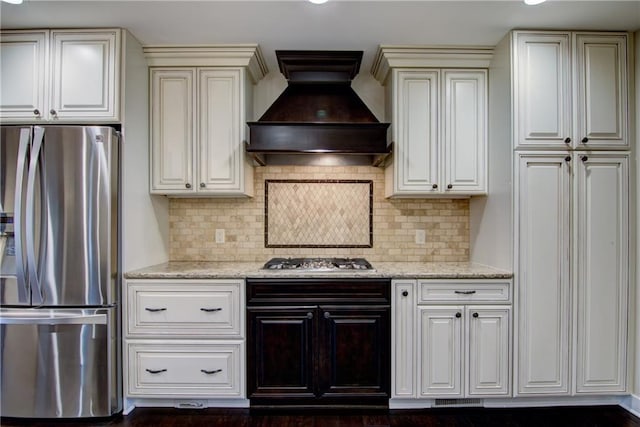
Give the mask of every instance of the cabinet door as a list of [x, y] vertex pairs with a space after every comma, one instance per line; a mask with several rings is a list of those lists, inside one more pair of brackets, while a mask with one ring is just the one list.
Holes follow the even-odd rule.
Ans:
[[439, 71], [435, 70], [429, 71], [394, 70], [396, 90], [395, 108], [393, 120], [395, 124], [394, 147], [394, 192], [399, 195], [420, 194], [438, 192], [439, 165], [438, 138], [438, 91]]
[[577, 258], [576, 269], [577, 310], [577, 338], [576, 389], [577, 393], [622, 392], [626, 390], [627, 323], [629, 237], [629, 176], [627, 155], [593, 153], [588, 155], [582, 153], [577, 160], [576, 177]]
[[415, 397], [416, 386], [415, 369], [415, 324], [414, 320], [416, 299], [416, 282], [412, 280], [394, 280], [392, 284], [393, 291], [392, 296], [392, 343], [392, 398], [408, 398]]
[[419, 358], [421, 386], [420, 396], [433, 397], [441, 396], [450, 397], [455, 396], [462, 397], [463, 393], [462, 386], [462, 352], [463, 306], [423, 306], [418, 308], [420, 354]]
[[151, 112], [150, 124], [151, 134], [151, 192], [163, 194], [182, 193], [195, 193], [194, 182], [194, 131], [195, 127], [194, 108], [194, 88], [195, 70], [182, 68], [176, 69], [152, 69], [150, 78], [151, 90], [150, 98]]
[[120, 104], [120, 29], [91, 31], [57, 30], [51, 31], [52, 43], [51, 62], [50, 118], [71, 121], [119, 121]]
[[517, 267], [518, 336], [517, 391], [521, 394], [567, 394], [569, 390], [569, 351], [570, 306], [569, 257], [570, 253], [569, 226], [571, 192], [570, 187], [570, 157], [566, 154], [521, 154], [519, 158], [516, 193], [518, 258]]
[[627, 43], [625, 34], [610, 35], [582, 33], [576, 33], [575, 38], [576, 53], [575, 58], [577, 106], [576, 140], [576, 146], [583, 148], [629, 148], [627, 124], [628, 105], [627, 98]]
[[282, 398], [284, 404], [296, 398], [311, 398], [315, 396], [313, 379], [314, 373], [313, 332], [314, 318], [317, 313], [316, 307], [304, 308], [287, 308], [263, 307], [263, 308], [247, 308], [247, 340], [250, 344], [247, 349], [247, 390], [248, 396], [254, 404], [262, 399], [274, 401]]
[[520, 148], [535, 147], [565, 147], [571, 143], [572, 131], [571, 107], [572, 97], [570, 75], [571, 71], [570, 54], [570, 34], [556, 32], [538, 33], [514, 32], [514, 46], [515, 50], [514, 67], [514, 103], [515, 109], [514, 118], [515, 142]]
[[244, 150], [241, 132], [243, 125], [241, 85], [242, 69], [198, 69], [199, 88], [198, 92], [199, 120], [199, 191], [211, 191], [217, 193], [240, 194], [243, 189], [243, 182]]
[[445, 173], [443, 191], [450, 193], [478, 194], [486, 192], [486, 183], [487, 105], [486, 93], [487, 89], [487, 75], [486, 70], [443, 70], [443, 88], [444, 100], [443, 104], [444, 120], [442, 139], [444, 155], [444, 169]]
[[322, 306], [319, 311], [318, 369], [318, 396], [322, 399], [353, 397], [360, 403], [379, 397], [381, 404], [388, 404], [390, 377], [390, 339], [389, 308], [376, 306], [341, 307]]
[[474, 307], [467, 307], [466, 318], [468, 323], [467, 382], [466, 390], [468, 396], [493, 395], [509, 396], [510, 388], [510, 307], [499, 307], [478, 306]]
[[41, 120], [46, 114], [46, 103], [45, 96], [46, 92], [48, 47], [48, 31], [9, 31], [0, 33], [0, 119], [13, 122]]

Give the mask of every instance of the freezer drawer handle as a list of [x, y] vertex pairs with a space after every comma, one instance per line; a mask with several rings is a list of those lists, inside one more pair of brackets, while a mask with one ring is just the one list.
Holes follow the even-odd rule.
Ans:
[[162, 369], [156, 370], [148, 369], [147, 367], [146, 371], [152, 374], [157, 374], [162, 373], [167, 371], [167, 369]]
[[201, 311], [208, 312], [215, 312], [222, 311], [222, 308], [200, 308]]
[[215, 374], [223, 371], [221, 370], [223, 369], [209, 370], [201, 369], [201, 373], [202, 372], [208, 375]]
[[476, 291], [475, 290], [461, 291], [457, 290], [453, 292], [457, 293], [455, 294], [466, 295], [471, 295], [476, 293]]
[[40, 325], [52, 325], [91, 324], [107, 324], [107, 318], [106, 314], [77, 315], [59, 316], [55, 316], [51, 317], [47, 316], [35, 316], [31, 314], [4, 315], [0, 313], [0, 324], [17, 324]]
[[165, 311], [168, 309], [166, 308], [153, 308], [145, 307], [145, 311], [146, 310], [150, 312], [158, 312]]

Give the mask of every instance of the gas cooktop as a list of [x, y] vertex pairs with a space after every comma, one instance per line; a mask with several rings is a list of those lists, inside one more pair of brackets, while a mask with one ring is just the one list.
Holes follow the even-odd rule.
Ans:
[[373, 270], [372, 265], [363, 258], [273, 258], [264, 265], [263, 269], [274, 270], [288, 270], [311, 271], [333, 271], [356, 270]]

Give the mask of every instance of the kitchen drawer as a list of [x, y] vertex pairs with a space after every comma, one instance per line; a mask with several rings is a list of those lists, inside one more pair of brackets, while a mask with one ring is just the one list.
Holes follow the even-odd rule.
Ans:
[[461, 280], [453, 279], [451, 280], [418, 280], [419, 296], [418, 303], [452, 303], [456, 304], [463, 303], [511, 303], [511, 280]]
[[232, 397], [243, 397], [244, 389], [244, 378], [241, 364], [244, 357], [244, 344], [240, 341], [217, 341], [214, 345], [209, 341], [189, 341], [167, 342], [155, 340], [129, 340], [127, 344], [128, 350], [128, 396], [174, 397], [205, 397], [209, 398]]
[[128, 317], [128, 336], [168, 336], [191, 337], [201, 336], [214, 337], [241, 337], [244, 333], [244, 290], [243, 281], [129, 281], [127, 295]]

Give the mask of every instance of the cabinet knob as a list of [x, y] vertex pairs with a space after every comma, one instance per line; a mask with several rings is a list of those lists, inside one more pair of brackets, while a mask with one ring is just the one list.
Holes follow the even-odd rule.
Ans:
[[329, 319], [331, 316], [330, 312], [325, 312], [324, 314], [324, 318], [327, 319]]
[[462, 314], [459, 312], [458, 311], [455, 315], [456, 318], [461, 318]]
[[41, 114], [39, 109], [34, 109], [33, 112], [34, 115], [40, 117]]
[[438, 187], [438, 185], [437, 184], [433, 184], [432, 187], [433, 189], [437, 189]]
[[202, 182], [200, 184], [200, 188], [205, 188], [206, 186], [206, 184]]
[[447, 187], [448, 189], [452, 189], [453, 187], [453, 185], [452, 184], [448, 184]]
[[407, 297], [409, 293], [407, 292], [409, 291], [405, 290], [402, 292], [402, 296], [405, 297]]
[[312, 319], [313, 318], [313, 314], [312, 312], [308, 312], [306, 316], [308, 319]]
[[186, 183], [185, 186], [187, 189], [191, 189], [191, 187], [192, 187], [190, 183]]
[[475, 318], [479, 317], [479, 314], [476, 312], [475, 312], [471, 315]]
[[55, 117], [57, 117], [57, 113], [56, 110], [52, 109], [51, 108], [50, 113], [51, 115]]
[[564, 141], [566, 144], [570, 144], [571, 142], [571, 138], [567, 137], [567, 139], [566, 137]]
[[583, 137], [585, 138], [582, 138], [581, 142], [583, 143], [587, 143], [589, 141], [588, 137]]
[[567, 162], [571, 161], [571, 156], [566, 156], [564, 160]]
[[588, 160], [588, 156], [584, 155], [582, 157], [581, 155], [581, 160], [584, 162]]

